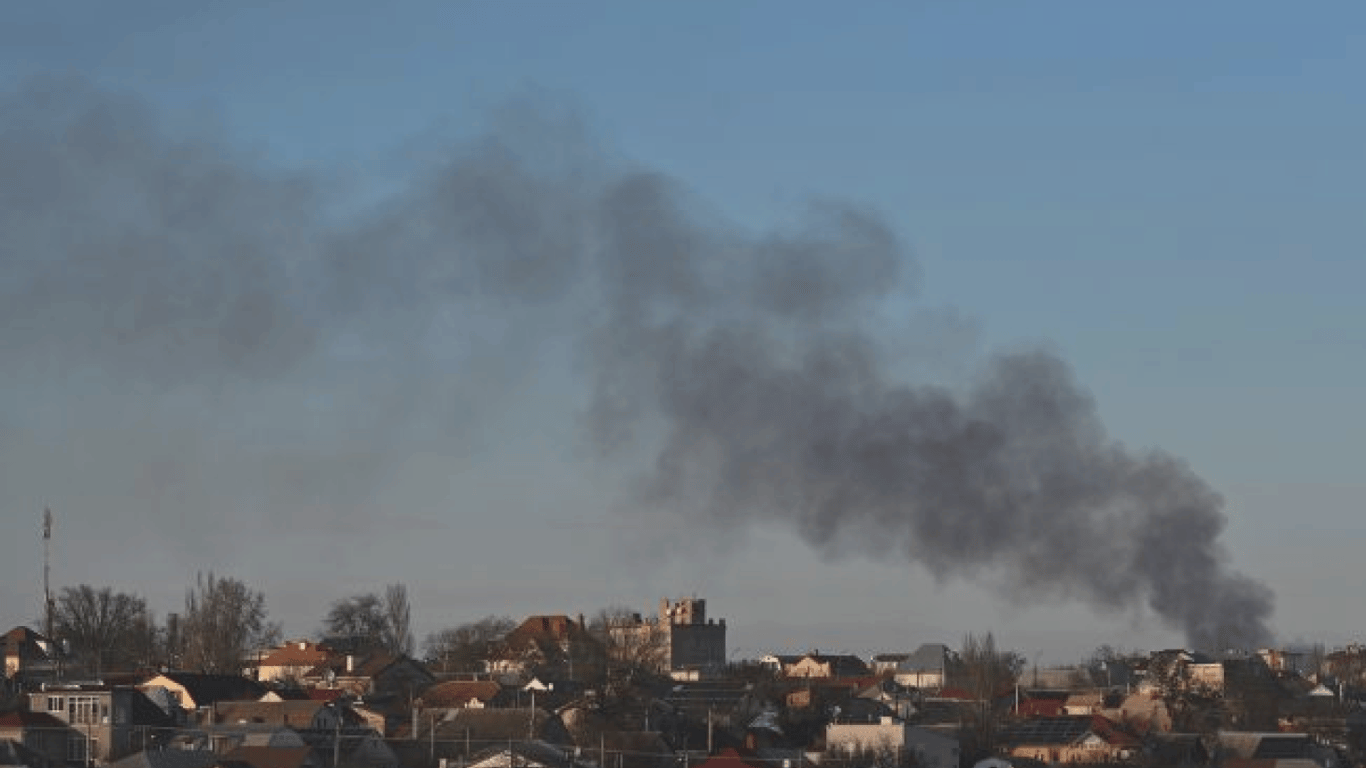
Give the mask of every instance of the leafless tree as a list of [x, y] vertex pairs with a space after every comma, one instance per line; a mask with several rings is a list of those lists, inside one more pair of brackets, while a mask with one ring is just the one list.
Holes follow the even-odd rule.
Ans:
[[411, 629], [411, 609], [405, 584], [388, 584], [384, 593], [364, 593], [350, 596], [334, 602], [324, 620], [324, 634], [333, 642], [344, 642], [351, 651], [362, 653], [380, 649], [395, 655], [410, 655], [414, 645]]
[[237, 674], [241, 672], [251, 649], [278, 641], [279, 627], [268, 622], [264, 594], [250, 589], [244, 582], [230, 578], [220, 578], [211, 572], [198, 574], [196, 586], [187, 592], [184, 617], [180, 624], [183, 647], [183, 663], [186, 668], [204, 672]]
[[428, 635], [424, 644], [425, 652], [430, 663], [435, 665], [444, 673], [471, 673], [485, 671], [484, 663], [496, 646], [517, 624], [511, 617], [490, 615], [478, 620], [441, 630]]
[[414, 648], [414, 641], [411, 629], [411, 609], [406, 586], [400, 583], [394, 583], [386, 588], [383, 604], [383, 613], [385, 621], [383, 635], [383, 647], [393, 655], [412, 655]]
[[364, 593], [343, 598], [333, 603], [324, 621], [324, 632], [328, 639], [334, 641], [345, 641], [351, 650], [365, 651], [382, 645], [386, 621], [383, 604], [379, 595], [374, 593]]
[[974, 713], [974, 721], [964, 730], [973, 746], [985, 754], [994, 749], [997, 717], [995, 706], [998, 699], [1016, 684], [1025, 665], [1023, 657], [1012, 651], [998, 650], [992, 632], [980, 636], [970, 633], [965, 636], [961, 649], [950, 665], [950, 684], [965, 689], [977, 703]]
[[138, 632], [147, 619], [146, 601], [135, 595], [115, 591], [110, 587], [97, 588], [83, 584], [75, 587], [64, 587], [56, 598], [53, 615], [54, 631], [58, 638], [69, 643], [73, 662], [84, 671], [100, 677], [106, 669], [120, 668], [137, 661]]
[[642, 671], [653, 673], [667, 672], [668, 652], [668, 631], [656, 621], [644, 620], [639, 613], [625, 606], [611, 606], [598, 611], [589, 622], [589, 629], [602, 643], [606, 651], [610, 671]]

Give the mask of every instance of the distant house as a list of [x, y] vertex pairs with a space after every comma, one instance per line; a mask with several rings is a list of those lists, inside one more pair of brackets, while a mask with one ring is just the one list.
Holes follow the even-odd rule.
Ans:
[[60, 648], [50, 639], [24, 626], [18, 626], [5, 633], [3, 637], [4, 659], [4, 675], [6, 679], [13, 679], [17, 677], [30, 681], [55, 678], [61, 654]]
[[230, 674], [214, 674], [183, 672], [166, 672], [146, 679], [136, 687], [147, 692], [158, 688], [163, 689], [182, 711], [184, 717], [183, 722], [194, 712], [223, 701], [253, 701], [263, 696], [266, 690], [262, 685], [240, 675]]
[[831, 723], [826, 727], [825, 741], [827, 754], [841, 754], [848, 757], [875, 755], [890, 761], [886, 764], [912, 764], [922, 768], [959, 768], [959, 743], [956, 739], [937, 731], [905, 723], [889, 716], [871, 723]]
[[873, 656], [870, 665], [871, 670], [875, 674], [881, 674], [883, 673], [894, 674], [900, 665], [909, 658], [910, 654], [906, 653], [881, 653]]
[[303, 680], [319, 687], [339, 689], [358, 697], [366, 697], [378, 694], [398, 694], [406, 699], [436, 682], [434, 676], [419, 662], [406, 656], [395, 656], [383, 651], [374, 651], [362, 655], [348, 654], [332, 655], [305, 673]]
[[563, 670], [568, 677], [579, 679], [596, 676], [606, 661], [606, 649], [601, 640], [588, 631], [581, 616], [577, 621], [565, 615], [540, 615], [529, 617], [504, 637], [490, 658], [490, 670], [497, 674], [525, 677], [547, 669]]
[[1217, 748], [1223, 768], [1262, 768], [1267, 765], [1276, 768], [1317, 768], [1326, 764], [1331, 755], [1326, 748], [1315, 744], [1311, 735], [1295, 733], [1267, 733], [1222, 731], [1217, 736]]
[[538, 741], [524, 741], [511, 744], [505, 747], [490, 748], [477, 753], [471, 757], [468, 768], [589, 768], [595, 764], [580, 761], [562, 747]]
[[220, 756], [208, 750], [196, 749], [149, 749], [140, 751], [109, 764], [106, 768], [210, 768], [218, 762]]
[[216, 764], [216, 768], [324, 768], [325, 763], [314, 750], [307, 747], [239, 747], [222, 756]]
[[570, 746], [571, 740], [561, 720], [553, 714], [538, 708], [496, 708], [466, 709], [415, 712], [415, 726], [406, 740], [391, 740], [402, 765], [429, 764], [432, 759], [469, 762], [475, 754], [492, 746], [531, 739], [552, 743], [562, 747]]
[[81, 734], [70, 727], [66, 722], [47, 713], [20, 710], [0, 714], [0, 741], [12, 741], [40, 756], [47, 765], [58, 766], [65, 764], [69, 757], [68, 741], [83, 738]]
[[691, 766], [691, 768], [773, 768], [769, 761], [748, 750], [739, 750], [731, 748], [721, 750], [701, 763]]
[[212, 708], [212, 714], [207, 724], [243, 724], [254, 723], [288, 727], [296, 729], [315, 729], [330, 730], [341, 727], [344, 723], [342, 710], [323, 702], [308, 700], [289, 700], [276, 702], [246, 701], [225, 701], [216, 703]]
[[946, 686], [947, 673], [952, 661], [953, 653], [945, 644], [924, 644], [899, 663], [893, 677], [900, 685], [928, 690], [937, 690]]
[[857, 656], [842, 654], [823, 654], [816, 651], [800, 657], [798, 661], [784, 668], [783, 676], [791, 678], [833, 678], [866, 676], [870, 673], [867, 664]]
[[100, 684], [67, 684], [58, 686], [48, 685], [45, 690], [28, 694], [28, 707], [31, 712], [47, 713], [76, 732], [68, 737], [67, 758], [69, 762], [108, 762], [153, 745], [174, 726], [174, 721], [139, 690], [130, 686], [111, 686]]
[[433, 685], [422, 692], [420, 701], [423, 708], [482, 708], [489, 705], [498, 697], [503, 694], [503, 686], [492, 680], [454, 680]]
[[1128, 761], [1138, 754], [1142, 742], [1137, 737], [1122, 730], [1114, 723], [1099, 715], [1040, 718], [1015, 721], [1004, 726], [997, 734], [997, 740], [1011, 757], [1027, 758], [1050, 763], [1099, 763]]
[[327, 661], [331, 654], [327, 647], [307, 640], [300, 639], [289, 641], [272, 650], [258, 661], [256, 678], [262, 682], [270, 682], [280, 680], [300, 680], [311, 670]]
[[1073, 716], [1085, 716], [1099, 713], [1105, 702], [1105, 696], [1099, 692], [1071, 693], [1063, 703], [1062, 714]]

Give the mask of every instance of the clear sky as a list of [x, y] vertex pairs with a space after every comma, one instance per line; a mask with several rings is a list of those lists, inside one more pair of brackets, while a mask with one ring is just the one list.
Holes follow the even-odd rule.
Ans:
[[[897, 337], [898, 373], [958, 386], [996, 351], [1043, 348], [1068, 363], [1111, 437], [1139, 453], [1158, 448], [1182, 459], [1225, 499], [1228, 564], [1276, 592], [1272, 627], [1280, 641], [1358, 639], [1359, 554], [1366, 541], [1360, 447], [1366, 412], [1357, 402], [1366, 382], [1366, 183], [1366, 11], [1358, 3], [468, 2], [129, 2], [14, 3], [0, 25], [1, 141], [31, 148], [23, 123], [40, 93], [141, 105], [130, 120], [161, 139], [213, 147], [257, 177], [300, 178], [330, 217], [377, 215], [417, 179], [489, 135], [503, 139], [521, 162], [651, 169], [672, 179], [726, 228], [762, 233], [793, 224], [808, 201], [848, 201], [880, 218], [914, 259], [917, 288], [879, 305], [913, 329]], [[992, 629], [1001, 644], [1044, 659], [1072, 660], [1099, 643], [1149, 648], [1181, 642], [1143, 610], [1103, 614], [1070, 600], [1033, 599], [991, 589], [993, 570], [940, 582], [916, 561], [817, 553], [782, 523], [699, 531], [691, 518], [627, 514], [632, 463], [593, 461], [580, 433], [590, 398], [576, 344], [532, 305], [473, 300], [416, 328], [394, 314], [353, 316], [306, 365], [242, 383], [192, 352], [202, 318], [189, 312], [174, 341], [126, 352], [74, 320], [91, 294], [55, 291], [62, 303], [2, 312], [0, 436], [0, 617], [10, 625], [31, 621], [41, 601], [41, 508], [54, 509], [54, 584], [104, 583], [144, 594], [160, 614], [176, 610], [197, 569], [212, 569], [258, 586], [290, 635], [315, 632], [329, 601], [398, 581], [409, 585], [419, 634], [486, 614], [587, 613], [611, 603], [652, 611], [659, 598], [696, 594], [729, 621], [736, 650], [894, 650]], [[0, 166], [1, 221], [13, 229], [46, 211], [61, 220], [24, 229], [0, 255], [8, 290], [34, 291], [25, 269], [82, 243], [79, 205], [34, 206], [42, 182]], [[274, 181], [215, 216], [214, 238], [233, 242], [234, 222], [280, 218], [267, 251], [293, 238], [295, 197]], [[117, 310], [147, 276], [91, 270], [80, 275]], [[392, 353], [372, 323], [393, 321], [393, 334], [423, 333], [419, 355]], [[198, 371], [172, 382], [128, 371], [139, 358]], [[285, 358], [293, 331], [254, 311]], [[302, 334], [327, 313], [310, 306]], [[547, 143], [539, 118], [562, 126]], [[35, 153], [0, 154], [6, 164]]]

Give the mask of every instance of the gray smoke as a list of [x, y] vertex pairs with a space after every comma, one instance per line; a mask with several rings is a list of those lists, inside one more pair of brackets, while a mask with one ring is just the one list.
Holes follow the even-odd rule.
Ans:
[[[918, 275], [898, 237], [872, 212], [830, 200], [813, 203], [794, 226], [756, 238], [708, 210], [665, 176], [608, 162], [574, 123], [520, 107], [501, 116], [489, 136], [461, 144], [403, 190], [367, 209], [338, 218], [323, 179], [279, 171], [210, 141], [170, 138], [138, 100], [104, 93], [81, 82], [42, 79], [0, 104], [0, 353], [23, 386], [54, 380], [59, 404], [95, 381], [135, 415], [109, 428], [151, 425], [159, 437], [130, 441], [149, 496], [212, 482], [217, 467], [265, 478], [259, 504], [306, 509], [365, 504], [405, 444], [451, 444], [489, 413], [516, 400], [519, 384], [568, 343], [591, 392], [581, 412], [592, 444], [606, 462], [653, 456], [633, 502], [721, 527], [781, 520], [826, 554], [910, 559], [943, 578], [998, 578], [1024, 597], [1077, 599], [1104, 611], [1145, 606], [1202, 648], [1267, 642], [1270, 590], [1229, 569], [1218, 540], [1225, 523], [1221, 498], [1180, 461], [1160, 452], [1135, 453], [1107, 436], [1091, 400], [1058, 357], [1039, 350], [985, 359], [973, 384], [962, 391], [915, 383], [916, 361], [901, 362], [922, 340], [896, 336]], [[301, 400], [298, 419], [256, 424], [242, 414], [257, 406], [289, 404], [303, 390], [334, 405], [318, 420]]]

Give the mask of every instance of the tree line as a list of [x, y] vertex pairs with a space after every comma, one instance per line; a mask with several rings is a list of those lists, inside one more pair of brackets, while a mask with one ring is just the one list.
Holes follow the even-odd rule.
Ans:
[[[239, 674], [250, 664], [254, 653], [278, 645], [282, 639], [281, 624], [269, 619], [265, 595], [239, 579], [201, 572], [186, 593], [183, 612], [170, 613], [160, 622], [141, 595], [85, 584], [60, 588], [52, 601], [51, 633], [62, 649], [62, 661], [66, 675], [100, 677], [114, 671], [163, 668], [208, 673]], [[384, 651], [396, 656], [412, 654], [411, 609], [405, 585], [392, 583], [383, 592], [354, 595], [335, 601], [323, 620], [320, 638], [356, 653]]]

